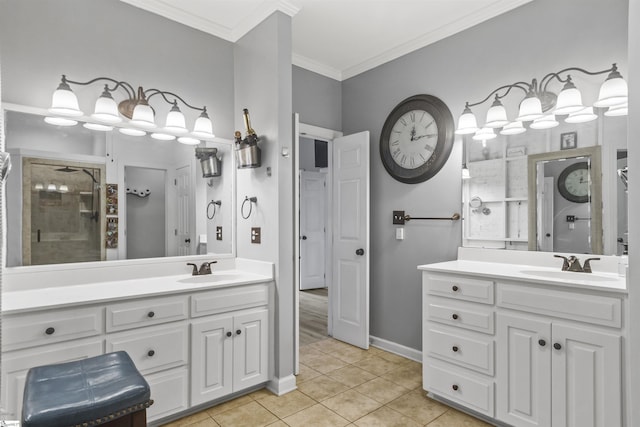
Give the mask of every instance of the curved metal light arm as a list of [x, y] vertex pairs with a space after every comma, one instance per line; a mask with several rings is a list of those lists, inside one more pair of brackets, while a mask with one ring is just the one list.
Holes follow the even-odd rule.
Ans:
[[561, 74], [574, 71], [589, 75], [599, 75], [612, 72], [617, 71], [617, 65], [614, 63], [610, 68], [605, 70], [593, 72], [588, 71], [582, 68], [576, 67], [571, 67], [561, 70], [557, 72], [550, 73], [544, 76], [541, 80], [540, 86], [543, 92], [545, 91], [549, 83], [555, 78], [562, 83], [566, 83], [570, 78], [568, 75], [567, 78], [562, 79]]
[[532, 88], [532, 84], [524, 82], [517, 82], [512, 84], [502, 86], [494, 90], [482, 100], [478, 102], [472, 103], [467, 103], [467, 107], [473, 107], [482, 104], [491, 98], [495, 94], [504, 89], [508, 89], [503, 95], [498, 95], [498, 100], [504, 97], [514, 88], [518, 88], [522, 90], [527, 94]]
[[62, 75], [62, 81], [67, 83], [84, 86], [89, 85], [98, 81], [107, 81], [115, 84], [113, 88], [107, 88], [110, 92], [115, 90], [121, 86], [127, 93], [130, 98], [134, 98], [136, 92], [132, 85], [124, 81], [118, 81], [114, 79], [106, 77], [98, 77], [93, 79], [86, 82], [80, 82], [66, 79], [66, 75]]
[[159, 94], [166, 102], [170, 104], [174, 104], [174, 101], [168, 100], [167, 95], [171, 96], [179, 100], [186, 106], [194, 110], [201, 111], [206, 111], [206, 107], [196, 107], [188, 103], [182, 98], [176, 94], [171, 92], [158, 90], [159, 89], [149, 89], [144, 91], [144, 92], [148, 101], [152, 97]]

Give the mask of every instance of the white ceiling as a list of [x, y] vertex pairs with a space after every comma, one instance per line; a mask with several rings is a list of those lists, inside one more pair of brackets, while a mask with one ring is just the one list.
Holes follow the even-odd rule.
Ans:
[[533, 0], [120, 0], [122, 1], [232, 42], [236, 41], [276, 10], [283, 12], [292, 17], [293, 45], [293, 64], [341, 81], [442, 39]]

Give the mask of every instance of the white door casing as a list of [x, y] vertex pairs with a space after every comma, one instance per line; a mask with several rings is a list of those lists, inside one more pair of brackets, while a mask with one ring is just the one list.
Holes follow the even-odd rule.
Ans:
[[325, 250], [326, 204], [326, 174], [312, 171], [300, 171], [300, 178], [300, 289], [302, 290], [322, 288], [326, 286], [325, 269]]
[[539, 239], [541, 251], [548, 251], [550, 252], [554, 250], [554, 212], [554, 177], [544, 177], [544, 188], [542, 196], [539, 202], [540, 209], [542, 213], [539, 217], [541, 222], [539, 227], [540, 233]]
[[331, 287], [332, 297], [333, 337], [340, 340], [365, 349], [369, 348], [369, 228], [370, 224], [369, 213], [370, 204], [369, 131], [336, 138], [333, 142], [333, 190], [332, 194], [333, 204], [333, 267]]
[[176, 170], [177, 215], [176, 234], [178, 242], [178, 256], [192, 255], [192, 249], [196, 242], [192, 242], [191, 233], [191, 223], [189, 214], [191, 203], [191, 165], [186, 165]]

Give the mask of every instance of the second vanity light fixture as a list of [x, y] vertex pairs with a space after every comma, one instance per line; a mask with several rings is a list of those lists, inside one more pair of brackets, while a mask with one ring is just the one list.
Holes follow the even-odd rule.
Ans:
[[[87, 86], [97, 82], [107, 82], [102, 93], [96, 100], [94, 112], [89, 117], [96, 122], [87, 122], [83, 126], [89, 129], [99, 131], [111, 131], [116, 124], [121, 133], [133, 136], [142, 136], [149, 132], [154, 139], [169, 141], [177, 138], [179, 142], [191, 145], [198, 145], [203, 140], [209, 140], [214, 138], [211, 121], [207, 113], [206, 106], [200, 107], [193, 106], [174, 93], [157, 89], [144, 89], [140, 86], [136, 91], [132, 85], [124, 81], [120, 81], [107, 77], [98, 77], [85, 82], [69, 80], [63, 74], [61, 82], [53, 95], [51, 107], [48, 111], [55, 116], [45, 118], [46, 122], [54, 125], [71, 126], [78, 124], [75, 118], [85, 115], [79, 108], [78, 99], [71, 89], [71, 85]], [[171, 107], [162, 126], [156, 125], [154, 109], [149, 105], [149, 100], [158, 94]], [[178, 100], [184, 107], [201, 112], [191, 131], [186, 126], [186, 120], [178, 104]], [[117, 103], [111, 94], [119, 89], [127, 95], [123, 101]], [[129, 120], [124, 122], [123, 117]]]
[[[531, 83], [518, 82], [502, 86], [494, 90], [481, 101], [466, 104], [463, 112], [459, 119], [455, 134], [474, 134], [472, 139], [483, 142], [496, 137], [494, 129], [501, 128], [500, 135], [514, 135], [527, 131], [522, 122], [530, 122], [529, 127], [533, 129], [547, 129], [560, 125], [555, 116], [566, 115], [565, 123], [581, 123], [595, 120], [597, 116], [592, 107], [608, 109], [604, 112], [604, 116], [622, 116], [628, 113], [628, 93], [627, 84], [620, 74], [615, 63], [607, 70], [591, 72], [581, 68], [572, 67], [547, 74], [539, 81], [534, 78]], [[582, 104], [582, 95], [573, 82], [570, 73], [576, 72], [594, 76], [608, 73], [608, 77], [600, 87], [598, 100], [591, 107]], [[501, 100], [510, 93], [514, 89], [521, 90], [526, 94], [519, 106], [519, 111], [515, 119], [510, 121]], [[480, 128], [471, 108], [487, 101], [494, 96], [494, 101], [488, 111], [484, 125]], [[549, 85], [554, 79], [565, 85], [558, 95], [549, 90]]]

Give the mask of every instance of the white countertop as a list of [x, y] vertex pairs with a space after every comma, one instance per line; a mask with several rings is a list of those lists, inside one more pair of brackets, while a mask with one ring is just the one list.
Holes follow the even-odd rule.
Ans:
[[484, 277], [496, 279], [513, 280], [545, 285], [572, 287], [612, 292], [627, 293], [626, 278], [615, 273], [596, 272], [592, 273], [563, 272], [559, 268], [530, 265], [495, 262], [464, 260], [456, 260], [445, 262], [417, 266], [419, 270], [436, 273], [451, 273]]
[[163, 296], [180, 293], [209, 290], [219, 288], [272, 281], [274, 277], [238, 270], [216, 270], [211, 275], [193, 276], [188, 274], [154, 277], [76, 285], [3, 292], [2, 299], [2, 314], [13, 314], [30, 311], [69, 307], [77, 305], [102, 303], [129, 298]]

